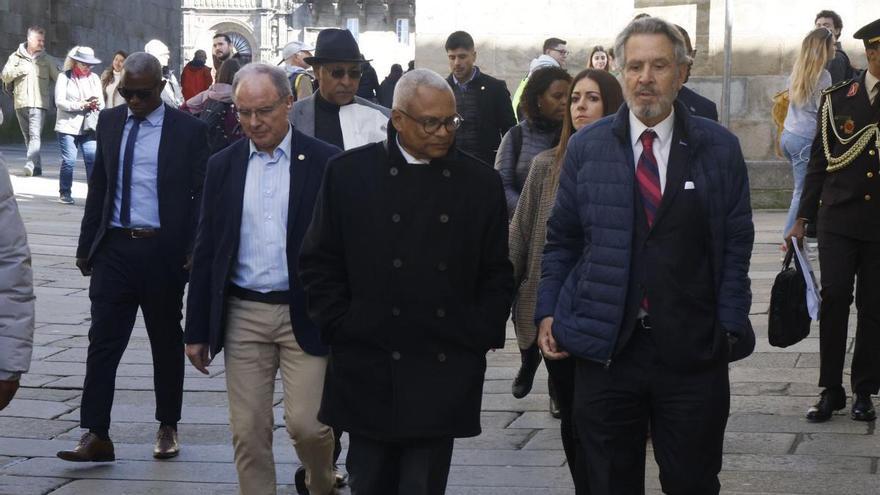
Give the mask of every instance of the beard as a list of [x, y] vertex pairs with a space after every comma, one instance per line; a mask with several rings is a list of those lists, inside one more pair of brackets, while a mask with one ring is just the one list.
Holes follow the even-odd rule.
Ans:
[[[640, 86], [633, 93], [628, 92], [625, 96], [625, 100], [630, 110], [642, 121], [651, 119], [668, 114], [677, 96], [677, 90], [669, 94], [659, 94], [655, 88]], [[638, 93], [647, 91], [657, 97], [657, 101], [650, 104], [641, 104], [637, 102], [637, 97]]]

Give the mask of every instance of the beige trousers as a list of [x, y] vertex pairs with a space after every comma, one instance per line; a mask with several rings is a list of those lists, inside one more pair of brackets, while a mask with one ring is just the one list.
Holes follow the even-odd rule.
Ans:
[[276, 495], [276, 473], [272, 447], [273, 435], [273, 398], [275, 377], [280, 368], [282, 381], [285, 424], [298, 456], [307, 472], [306, 481], [312, 495], [334, 494], [335, 480], [333, 464], [334, 439], [331, 428], [319, 422], [317, 416], [322, 394], [327, 358], [309, 355], [302, 350], [294, 337], [288, 306], [260, 303], [229, 297], [224, 356], [235, 462], [242, 495]]

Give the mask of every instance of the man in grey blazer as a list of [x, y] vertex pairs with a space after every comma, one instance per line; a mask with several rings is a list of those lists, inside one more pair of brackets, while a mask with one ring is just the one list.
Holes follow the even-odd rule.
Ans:
[[390, 110], [356, 96], [364, 60], [357, 43], [349, 31], [338, 29], [325, 29], [319, 33], [314, 56], [306, 58], [305, 62], [313, 66], [319, 84], [318, 89], [314, 94], [295, 103], [289, 114], [290, 121], [297, 130], [346, 150], [384, 140], [386, 136]]

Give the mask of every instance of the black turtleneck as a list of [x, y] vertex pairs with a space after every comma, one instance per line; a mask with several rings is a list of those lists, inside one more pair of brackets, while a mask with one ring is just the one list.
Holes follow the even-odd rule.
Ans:
[[324, 99], [318, 91], [315, 96], [315, 121], [314, 126], [316, 138], [339, 147], [345, 150], [343, 136], [339, 119], [339, 106]]

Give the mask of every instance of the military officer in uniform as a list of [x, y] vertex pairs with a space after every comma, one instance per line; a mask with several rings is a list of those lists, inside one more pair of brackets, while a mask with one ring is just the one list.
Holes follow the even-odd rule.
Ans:
[[868, 63], [868, 69], [857, 78], [839, 83], [823, 92], [818, 121], [817, 135], [812, 148], [797, 220], [787, 237], [801, 242], [807, 223], [818, 224], [819, 258], [821, 273], [820, 345], [820, 371], [819, 386], [824, 388], [819, 401], [807, 412], [806, 419], [812, 422], [828, 421], [835, 411], [846, 408], [846, 393], [842, 383], [849, 309], [853, 299], [853, 285], [856, 278], [855, 299], [858, 312], [851, 380], [854, 393], [851, 416], [856, 421], [872, 421], [876, 417], [871, 398], [880, 388], [880, 300], [880, 127], [880, 18], [857, 31], [853, 36], [864, 41]]

